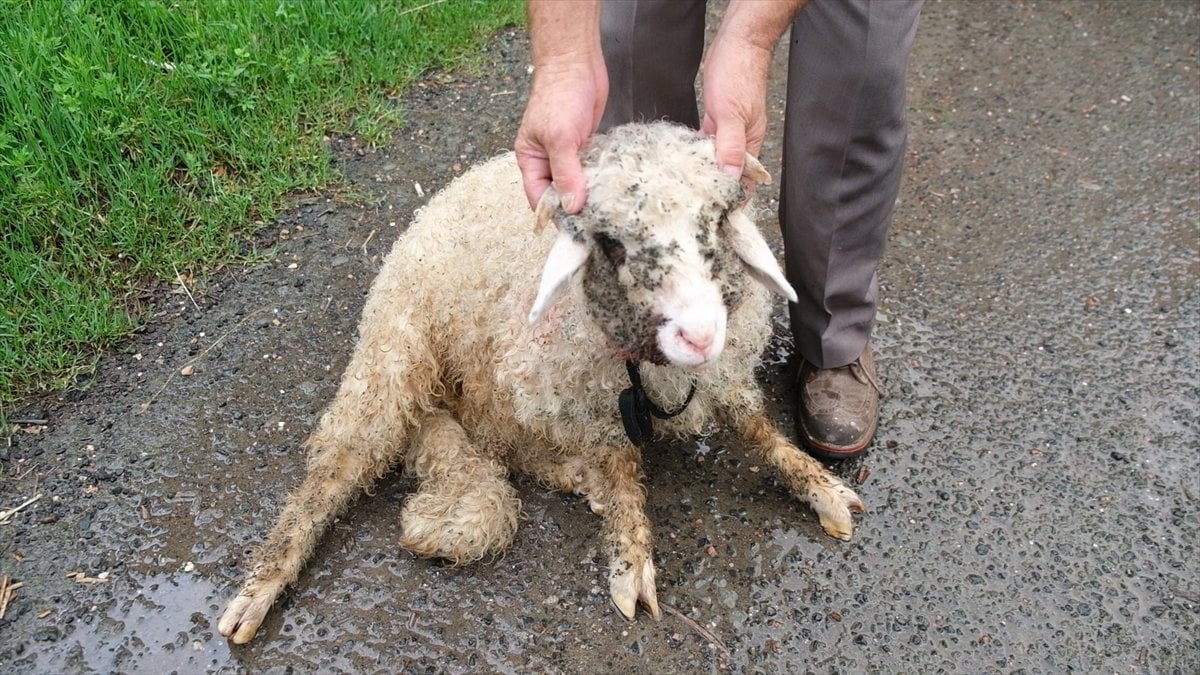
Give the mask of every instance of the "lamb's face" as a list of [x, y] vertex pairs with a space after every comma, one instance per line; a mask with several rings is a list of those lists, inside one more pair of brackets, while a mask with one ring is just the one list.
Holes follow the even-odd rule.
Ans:
[[676, 203], [660, 202], [635, 213], [604, 213], [599, 208], [582, 219], [590, 227], [579, 234], [588, 239], [591, 252], [584, 267], [582, 281], [591, 316], [608, 336], [615, 348], [630, 358], [697, 368], [718, 359], [724, 348], [728, 316], [744, 295], [747, 282], [741, 263], [726, 237], [729, 206], [710, 198], [710, 202]]
[[559, 209], [539, 209], [539, 217], [553, 217], [560, 233], [548, 258], [530, 320], [535, 321], [580, 268], [589, 313], [624, 357], [694, 368], [713, 363], [723, 352], [729, 314], [740, 302], [752, 278], [795, 301], [795, 295], [758, 230], [740, 208], [744, 195], [739, 181], [718, 171], [711, 142], [688, 130], [659, 124], [618, 128], [607, 138], [601, 138], [584, 157], [589, 186], [588, 204], [580, 214], [568, 217]]

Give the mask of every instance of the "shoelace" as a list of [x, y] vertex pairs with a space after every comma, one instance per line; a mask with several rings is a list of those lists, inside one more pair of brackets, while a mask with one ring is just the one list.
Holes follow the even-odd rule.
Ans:
[[881, 397], [883, 394], [883, 389], [878, 381], [861, 363], [861, 357], [847, 366], [854, 377], [865, 384], [870, 384]]

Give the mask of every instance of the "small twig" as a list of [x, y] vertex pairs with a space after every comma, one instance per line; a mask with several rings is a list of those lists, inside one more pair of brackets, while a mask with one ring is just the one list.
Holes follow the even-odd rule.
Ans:
[[660, 601], [659, 606], [666, 611], [680, 619], [694, 631], [713, 644], [722, 652], [723, 658], [728, 659], [730, 656], [730, 651], [722, 641], [711, 631], [685, 615], [673, 607], [665, 603]]
[[397, 16], [402, 16], [406, 14], [414, 12], [445, 2], [447, 0], [433, 0], [422, 5], [421, 5], [404, 10], [399, 12]]
[[201, 310], [193, 295], [184, 281], [178, 270], [173, 266], [176, 276], [178, 282], [193, 305], [197, 312], [200, 312]]
[[169, 73], [174, 71], [176, 67], [172, 62], [161, 62], [155, 61], [136, 55], [132, 55], [134, 59], [139, 61], [154, 68], [161, 69]]
[[0, 578], [0, 620], [4, 617], [7, 609], [17, 590], [23, 586], [23, 582], [13, 582], [11, 577], [5, 576]]
[[26, 470], [14, 476], [14, 480], [21, 480], [31, 472], [33, 471], [36, 465], [32, 465], [34, 466], [29, 466]]
[[[42, 466], [36, 463], [32, 463], [25, 468], [25, 470], [11, 477], [14, 481], [18, 481], [22, 480], [32, 472]], [[35, 477], [35, 484], [33, 489], [36, 491], [38, 487], [37, 482], [37, 477]], [[52, 474], [57, 471], [57, 468], [50, 470], [47, 475]]]
[[15, 425], [44, 425], [48, 423], [48, 419], [22, 418], [9, 419], [9, 423]]
[[315, 233], [307, 233], [302, 235], [294, 235], [290, 237], [287, 241], [292, 242], [297, 242], [312, 238], [319, 236]]
[[8, 510], [0, 511], [0, 525], [7, 524], [12, 517], [18, 512], [39, 500], [43, 495], [38, 494], [33, 497], [28, 499], [23, 503], [18, 506]]
[[108, 573], [103, 571], [99, 576], [93, 577], [89, 576], [82, 572], [75, 571], [66, 574], [67, 578], [71, 579], [77, 583], [88, 584], [94, 584], [107, 583], [108, 579]]
[[267, 309], [266, 307], [262, 307], [248, 314], [232, 328], [193, 358], [187, 362], [180, 368], [171, 373], [164, 385], [153, 394], [149, 400], [139, 406], [139, 411], [145, 413], [152, 404], [157, 398], [169, 385], [173, 379], [182, 369], [194, 364], [201, 359], [248, 320], [257, 314]]
[[364, 256], [367, 256], [367, 246], [376, 233], [376, 229], [373, 229], [360, 247]]

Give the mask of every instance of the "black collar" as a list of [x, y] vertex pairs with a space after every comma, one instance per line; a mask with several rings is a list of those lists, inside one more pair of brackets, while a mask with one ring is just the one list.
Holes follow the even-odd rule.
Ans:
[[619, 409], [626, 434], [635, 445], [640, 445], [652, 437], [653, 431], [651, 415], [660, 419], [669, 419], [682, 413], [690, 403], [696, 391], [696, 383], [694, 379], [684, 402], [673, 411], [666, 411], [650, 400], [642, 384], [638, 362], [626, 360], [626, 369], [632, 386], [619, 393]]

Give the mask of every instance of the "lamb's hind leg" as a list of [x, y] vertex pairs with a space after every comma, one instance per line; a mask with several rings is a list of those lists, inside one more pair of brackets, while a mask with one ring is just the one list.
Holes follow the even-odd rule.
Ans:
[[850, 540], [853, 530], [853, 520], [850, 511], [864, 512], [865, 508], [860, 498], [838, 478], [825, 469], [818, 461], [799, 449], [778, 431], [765, 415], [755, 413], [742, 422], [742, 432], [747, 441], [762, 453], [768, 462], [774, 466], [790, 489], [798, 498], [807, 502], [818, 514], [821, 526], [828, 535], [844, 540]]
[[218, 631], [237, 645], [251, 641], [279, 593], [296, 578], [324, 530], [357, 492], [383, 474], [402, 452], [416, 412], [431, 405], [428, 400], [436, 378], [436, 366], [420, 338], [398, 316], [391, 321], [380, 320], [372, 332], [364, 334], [342, 380], [337, 396], [322, 418], [318, 428], [306, 442], [309, 449], [308, 468], [304, 482], [290, 494], [282, 514], [264, 544], [257, 550], [251, 573], [218, 622]]
[[471, 443], [461, 425], [447, 411], [438, 411], [423, 419], [406, 457], [405, 468], [421, 481], [420, 488], [406, 502], [401, 515], [403, 532], [401, 546], [423, 556], [444, 558], [456, 564], [477, 560], [487, 555], [500, 553], [510, 545], [516, 530], [520, 505], [514, 489], [507, 479], [507, 470], [498, 458], [489, 455]]

